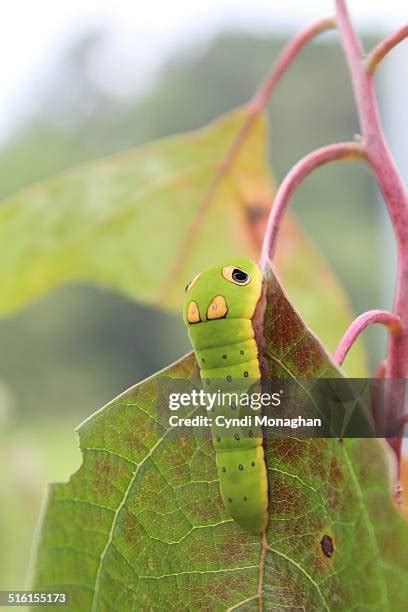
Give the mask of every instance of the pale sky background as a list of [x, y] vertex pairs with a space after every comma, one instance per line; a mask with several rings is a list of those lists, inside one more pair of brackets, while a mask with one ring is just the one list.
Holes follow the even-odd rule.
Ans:
[[[35, 0], [12, 0], [3, 7], [0, 29], [0, 141], [4, 138], [19, 118], [26, 113], [35, 94], [35, 88], [40, 87], [48, 71], [52, 70], [59, 55], [81, 31], [85, 31], [91, 26], [106, 25], [110, 33], [110, 44], [102, 52], [103, 66], [94, 66], [95, 79], [103, 85], [108, 75], [109, 81], [106, 86], [120, 93], [127, 89], [139, 90], [149, 85], [163, 59], [171, 50], [197, 40], [205, 42], [225, 27], [239, 27], [251, 30], [293, 32], [303, 24], [316, 18], [332, 13], [334, 0], [159, 0]], [[374, 29], [387, 34], [408, 19], [408, 6], [406, 0], [349, 0], [349, 9], [355, 23], [361, 30]], [[125, 68], [130, 65], [134, 66], [132, 75]], [[136, 75], [133, 71], [135, 65], [140, 67]]]

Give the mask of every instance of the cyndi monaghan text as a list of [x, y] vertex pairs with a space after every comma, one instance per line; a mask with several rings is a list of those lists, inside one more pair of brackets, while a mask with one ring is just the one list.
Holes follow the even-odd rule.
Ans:
[[315, 418], [305, 418], [301, 416], [290, 418], [274, 418], [266, 416], [256, 415], [247, 415], [241, 418], [230, 418], [220, 415], [213, 417], [198, 415], [194, 417], [179, 417], [176, 415], [169, 416], [169, 424], [173, 427], [211, 427], [213, 423], [219, 427], [223, 427], [227, 429], [231, 427], [250, 427], [255, 426], [298, 429], [296, 428], [311, 427], [316, 428], [321, 427], [321, 419]]

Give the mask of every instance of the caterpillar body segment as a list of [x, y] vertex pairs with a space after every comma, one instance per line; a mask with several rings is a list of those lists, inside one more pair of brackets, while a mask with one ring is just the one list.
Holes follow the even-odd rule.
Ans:
[[[183, 311], [183, 316], [195, 353], [205, 391], [220, 391], [224, 396], [232, 391], [241, 393], [259, 391], [261, 378], [260, 359], [254, 324], [254, 318], [262, 297], [263, 277], [259, 267], [249, 259], [239, 258], [218, 266], [211, 267], [195, 277], [187, 287]], [[236, 426], [228, 428], [216, 424], [216, 417], [238, 418], [245, 423], [245, 416], [255, 417], [258, 413], [250, 407], [238, 406], [232, 401], [229, 405], [215, 405], [212, 414], [212, 436], [216, 454], [216, 462], [223, 502], [230, 516], [248, 532], [259, 533], [265, 530], [268, 520], [268, 486], [261, 428], [254, 425], [248, 427]]]

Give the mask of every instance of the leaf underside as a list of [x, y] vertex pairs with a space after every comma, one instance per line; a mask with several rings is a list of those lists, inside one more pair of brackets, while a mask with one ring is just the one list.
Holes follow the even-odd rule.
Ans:
[[[84, 463], [67, 484], [52, 484], [41, 532], [34, 589], [68, 590], [74, 610], [201, 609], [258, 609], [261, 600], [264, 609], [350, 610], [354, 608], [402, 611], [408, 600], [408, 526], [391, 503], [388, 458], [384, 447], [378, 440], [298, 440], [264, 441], [270, 490], [270, 519], [265, 547], [257, 536], [245, 533], [226, 514], [220, 496], [212, 442], [202, 436], [183, 436], [167, 426], [165, 410], [158, 410], [163, 399], [163, 381], [199, 375], [194, 355], [189, 355], [126, 392], [84, 422], [79, 431]], [[317, 339], [308, 330], [287, 299], [275, 277], [269, 272], [264, 332], [267, 358], [273, 377], [334, 377], [340, 374]], [[325, 555], [323, 541], [332, 544], [331, 556]], [[179, 410], [180, 417], [192, 411], [187, 408]]]

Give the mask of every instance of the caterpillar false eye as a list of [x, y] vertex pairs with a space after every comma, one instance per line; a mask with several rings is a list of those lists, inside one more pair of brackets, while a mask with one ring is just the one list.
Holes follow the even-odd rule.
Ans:
[[232, 273], [232, 278], [236, 283], [244, 285], [248, 283], [250, 279], [249, 275], [245, 272], [235, 267]]
[[186, 286], [185, 288], [185, 292], [186, 294], [197, 281], [200, 275], [201, 274], [197, 274]]
[[248, 284], [251, 280], [250, 275], [241, 269], [233, 266], [225, 266], [222, 271], [222, 274], [225, 279], [238, 285], [244, 286]]

